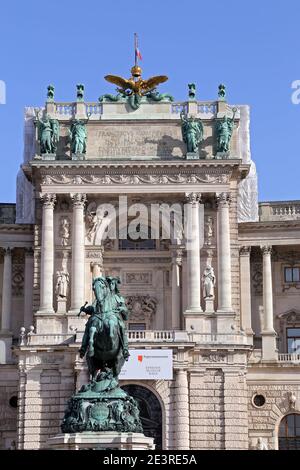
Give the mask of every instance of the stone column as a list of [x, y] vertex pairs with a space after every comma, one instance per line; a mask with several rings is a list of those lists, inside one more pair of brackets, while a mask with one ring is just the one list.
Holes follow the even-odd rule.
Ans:
[[253, 337], [253, 332], [251, 324], [251, 288], [250, 265], [250, 258], [251, 246], [244, 246], [240, 248], [240, 293], [241, 299], [240, 303], [241, 307], [241, 325], [247, 335]]
[[264, 319], [264, 328], [262, 332], [262, 360], [276, 360], [278, 355], [276, 348], [276, 333], [274, 329], [273, 308], [273, 297], [272, 278], [272, 274], [271, 257], [272, 247], [268, 245], [264, 246], [261, 246], [263, 257], [263, 297]]
[[188, 294], [188, 303], [187, 310], [193, 312], [202, 312], [201, 303], [201, 283], [200, 260], [200, 238], [199, 215], [199, 202], [201, 197], [201, 193], [186, 193], [186, 197], [188, 202], [187, 207], [186, 235], [187, 243], [186, 250], [187, 248], [187, 272]]
[[177, 247], [172, 249], [172, 329], [179, 330], [181, 325], [180, 319], [181, 313], [181, 290], [180, 273], [180, 269], [182, 262], [182, 249]]
[[25, 267], [24, 290], [24, 323], [25, 329], [32, 325], [33, 319], [33, 285], [34, 267], [33, 248], [25, 248]]
[[77, 193], [78, 194], [70, 194], [73, 202], [73, 213], [72, 236], [72, 262], [71, 285], [71, 313], [78, 313], [80, 307], [84, 304], [85, 300], [84, 296], [85, 292], [85, 239], [84, 216], [84, 208], [86, 200], [86, 195]]
[[12, 257], [11, 250], [8, 246], [8, 248], [4, 249], [4, 261], [3, 274], [2, 297], [2, 307], [1, 330], [2, 333], [9, 333], [11, 328], [11, 311], [12, 291], [11, 293], [12, 287]]
[[54, 217], [54, 207], [56, 200], [56, 194], [43, 194], [41, 198], [43, 205], [42, 228], [41, 258], [40, 285], [40, 305], [39, 312], [44, 313], [54, 313], [53, 304], [53, 285], [54, 263], [54, 225], [53, 221]]
[[231, 265], [230, 242], [230, 226], [229, 215], [230, 193], [221, 193], [217, 195], [218, 215], [218, 241], [217, 239], [218, 247], [218, 312], [232, 312], [231, 293]]
[[174, 446], [175, 450], [189, 450], [190, 446], [189, 423], [189, 401], [188, 378], [187, 371], [183, 369], [176, 369], [175, 372], [175, 397], [174, 420], [174, 429], [176, 430]]

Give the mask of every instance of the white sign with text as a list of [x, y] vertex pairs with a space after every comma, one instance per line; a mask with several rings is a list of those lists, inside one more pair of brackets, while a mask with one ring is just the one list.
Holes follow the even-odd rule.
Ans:
[[173, 380], [173, 355], [172, 350], [134, 350], [130, 350], [130, 356], [128, 361], [126, 361], [119, 376], [120, 379], [135, 380], [163, 379], [168, 380]]

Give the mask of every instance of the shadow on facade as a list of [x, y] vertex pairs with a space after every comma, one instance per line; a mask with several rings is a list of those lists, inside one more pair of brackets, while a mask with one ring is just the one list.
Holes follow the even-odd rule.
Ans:
[[132, 384], [128, 384], [121, 387], [130, 395], [134, 397], [137, 401], [140, 409], [141, 420], [145, 436], [154, 438], [154, 442], [157, 450], [162, 449], [162, 410], [159, 401], [155, 395], [148, 389], [139, 385]]

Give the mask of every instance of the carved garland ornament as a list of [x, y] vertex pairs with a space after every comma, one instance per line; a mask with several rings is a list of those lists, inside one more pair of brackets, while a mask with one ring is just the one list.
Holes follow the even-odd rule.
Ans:
[[180, 173], [176, 175], [151, 175], [147, 174], [141, 175], [112, 175], [96, 176], [92, 175], [82, 176], [77, 175], [75, 176], [70, 176], [62, 175], [52, 176], [48, 175], [43, 177], [42, 184], [48, 185], [59, 184], [104, 184], [102, 185], [117, 184], [129, 185], [136, 184], [182, 184], [205, 183], [216, 184], [214, 183], [224, 184], [228, 183], [230, 179], [230, 175], [227, 174], [217, 175], [218, 176], [205, 174], [201, 176], [194, 174], [186, 175]]

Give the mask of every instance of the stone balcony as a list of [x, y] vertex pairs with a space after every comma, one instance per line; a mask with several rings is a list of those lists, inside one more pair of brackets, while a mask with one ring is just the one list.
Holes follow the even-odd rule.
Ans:
[[[164, 101], [151, 103], [143, 102], [140, 109], [134, 113], [134, 116], [128, 113], [125, 103], [120, 102], [46, 102], [45, 108], [47, 113], [61, 121], [68, 120], [79, 117], [82, 118], [89, 118], [91, 121], [105, 118], [106, 115], [127, 114], [129, 119], [133, 116], [134, 120], [147, 114], [147, 119], [151, 118], [151, 108], [155, 107], [155, 114], [162, 114], [166, 115], [170, 118], [178, 119], [181, 112], [192, 112], [202, 119], [213, 119], [217, 117], [217, 113], [227, 110], [231, 111], [233, 107], [222, 101], [198, 101], [170, 102]], [[237, 106], [236, 120], [240, 118], [240, 112]]]
[[275, 221], [288, 220], [300, 220], [300, 200], [296, 201], [286, 201], [264, 202], [259, 204], [259, 217], [261, 222]]
[[[202, 345], [210, 345], [212, 344], [216, 346], [227, 345], [248, 345], [246, 336], [239, 334], [226, 334], [204, 333], [205, 334], [183, 331], [185, 330], [130, 330], [128, 333], [128, 337], [129, 343], [133, 345], [139, 343], [155, 344], [172, 343], [190, 343]], [[20, 337], [19, 346], [52, 346], [74, 344], [80, 344], [84, 333], [83, 331], [74, 331], [69, 334], [36, 334], [31, 332], [27, 334], [23, 333]]]

